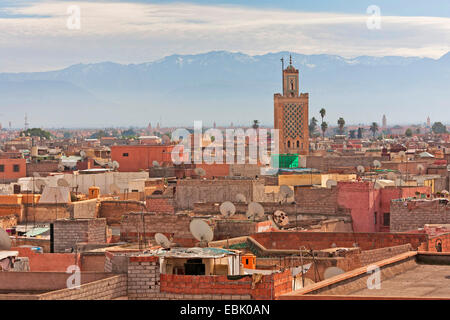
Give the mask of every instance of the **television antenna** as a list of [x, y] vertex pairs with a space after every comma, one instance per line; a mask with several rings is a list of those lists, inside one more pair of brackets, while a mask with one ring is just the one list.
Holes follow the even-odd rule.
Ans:
[[264, 209], [262, 205], [256, 202], [251, 202], [250, 204], [249, 202], [248, 209], [246, 215], [247, 219], [255, 221], [257, 219], [262, 219], [264, 216]]
[[0, 229], [0, 250], [10, 250], [11, 246], [11, 240], [7, 232], [1, 228]]
[[279, 190], [279, 194], [284, 198], [285, 203], [287, 203], [287, 200], [288, 198], [293, 196], [293, 191], [289, 186], [285, 185], [281, 185]]
[[236, 195], [236, 202], [240, 203], [244, 203], [246, 202], [246, 198], [244, 194], [240, 193]]
[[200, 241], [200, 245], [203, 246], [201, 245], [207, 246], [209, 242], [213, 240], [213, 236], [214, 236], [213, 232], [211, 228], [204, 220], [199, 219], [196, 219], [192, 220], [189, 227], [190, 231], [194, 238]]
[[168, 249], [170, 248], [172, 244], [170, 241], [164, 234], [160, 233], [156, 233], [155, 236], [155, 241], [162, 247], [166, 249]]
[[220, 209], [221, 214], [226, 218], [230, 217], [234, 215], [236, 211], [235, 205], [231, 202], [230, 201], [226, 201], [221, 204], [219, 209]]
[[273, 213], [273, 221], [279, 226], [285, 226], [289, 223], [289, 219], [286, 213], [280, 210], [278, 210]]

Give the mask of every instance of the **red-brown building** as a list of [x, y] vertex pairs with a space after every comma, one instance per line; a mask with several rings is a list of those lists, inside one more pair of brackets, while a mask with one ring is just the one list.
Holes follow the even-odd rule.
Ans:
[[171, 154], [175, 146], [173, 145], [125, 145], [121, 146], [111, 146], [111, 160], [119, 162], [119, 171], [124, 172], [137, 172], [142, 170], [146, 170], [154, 166], [152, 162], [157, 161], [160, 166], [171, 165], [173, 164]]
[[19, 178], [26, 177], [26, 160], [22, 158], [12, 158], [14, 159], [6, 158], [0, 158], [0, 183], [7, 183], [15, 181]]

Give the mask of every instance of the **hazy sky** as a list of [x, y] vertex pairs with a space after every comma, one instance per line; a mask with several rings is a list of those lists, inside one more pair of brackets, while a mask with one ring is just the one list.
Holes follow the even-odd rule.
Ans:
[[[386, 55], [417, 56], [438, 58], [450, 50], [450, 0], [410, 1], [396, 0], [274, 1], [265, 0], [227, 1], [214, 0], [172, 1], [168, 0], [152, 1], [92, 1], [0, 0], [0, 72], [40, 71], [63, 68], [73, 64], [106, 61], [125, 63], [137, 63], [151, 61], [172, 54], [192, 54], [214, 50], [240, 51], [250, 54], [260, 54], [285, 50], [306, 54], [321, 53], [336, 54], [347, 57], [362, 55], [382, 56]], [[368, 29], [367, 22], [369, 16], [366, 9], [371, 5], [377, 5], [381, 11], [380, 29]], [[68, 8], [75, 5], [80, 8], [80, 29], [68, 29], [67, 24], [69, 17]]]

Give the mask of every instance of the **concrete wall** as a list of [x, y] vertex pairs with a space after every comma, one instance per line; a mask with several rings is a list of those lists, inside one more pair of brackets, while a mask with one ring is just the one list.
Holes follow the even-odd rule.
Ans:
[[119, 225], [122, 219], [122, 216], [130, 212], [138, 212], [147, 211], [146, 206], [142, 202], [133, 200], [119, 201], [121, 200], [104, 200], [106, 201], [101, 201], [99, 211], [99, 217], [106, 218], [107, 225]]

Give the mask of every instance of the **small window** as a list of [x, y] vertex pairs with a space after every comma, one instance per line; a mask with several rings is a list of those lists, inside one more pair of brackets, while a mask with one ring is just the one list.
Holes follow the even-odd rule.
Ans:
[[20, 165], [16, 164], [14, 164], [13, 167], [13, 171], [15, 172], [19, 172], [20, 170]]
[[249, 263], [249, 259], [246, 259], [246, 265], [250, 264]]
[[290, 141], [288, 141], [287, 144], [288, 148], [290, 148]]
[[124, 157], [128, 157], [130, 155], [127, 153], [123, 153], [122, 157], [123, 156]]
[[377, 212], [375, 212], [374, 215], [374, 223], [376, 226], [377, 222]]
[[297, 143], [297, 148], [299, 148], [300, 144], [298, 139], [297, 141], [296, 145]]
[[383, 225], [386, 226], [390, 226], [390, 213], [384, 213], [383, 218]]
[[4, 165], [0, 165], [0, 172], [4, 172]]

